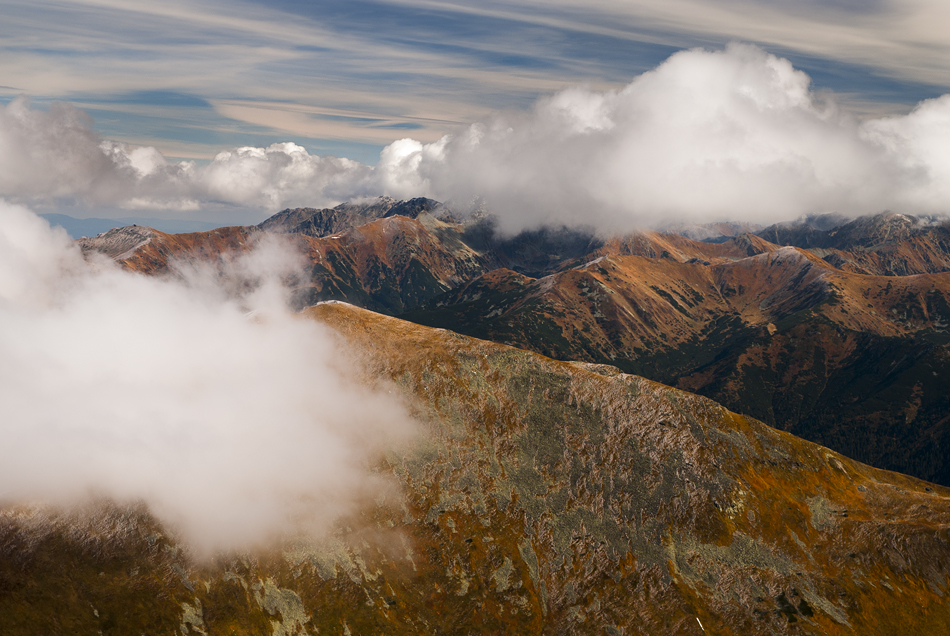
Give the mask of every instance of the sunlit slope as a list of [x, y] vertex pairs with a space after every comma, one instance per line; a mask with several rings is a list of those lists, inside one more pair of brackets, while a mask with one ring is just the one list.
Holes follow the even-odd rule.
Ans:
[[[323, 300], [343, 300], [380, 311], [395, 313], [411, 308], [486, 271], [485, 257], [462, 242], [458, 227], [425, 215], [421, 220], [398, 216], [378, 219], [331, 236], [317, 237], [296, 233], [279, 236], [282, 251], [299, 256], [299, 267], [288, 284], [292, 289], [294, 303], [301, 308]], [[180, 270], [196, 267], [225, 268], [235, 254], [249, 251], [259, 241], [274, 237], [255, 227], [222, 228], [207, 232], [170, 235], [149, 228], [129, 227], [114, 230], [94, 238], [80, 240], [85, 252], [100, 252], [116, 260], [129, 269], [152, 275], [176, 275]]]
[[[408, 319], [534, 350], [559, 359], [606, 363], [711, 397], [734, 409], [874, 464], [950, 484], [948, 396], [943, 387], [950, 376], [950, 303], [950, 273], [898, 277], [861, 275], [840, 270], [799, 247], [772, 248], [752, 256], [702, 261], [669, 253], [652, 257], [607, 253], [577, 267], [534, 280], [503, 269], [490, 272], [404, 315]], [[716, 249], [735, 249], [723, 243]]]
[[[86, 250], [105, 252], [136, 271], [162, 275], [184, 264], [225, 267], [233, 255], [275, 235], [302, 258], [300, 270], [287, 278], [297, 308], [333, 298], [415, 321], [529, 349], [560, 359], [604, 363], [710, 397], [730, 408], [872, 464], [950, 485], [950, 399], [944, 387], [950, 364], [949, 240], [948, 227], [893, 213], [858, 219], [823, 219], [823, 231], [809, 225], [775, 227], [712, 244], [654, 231], [599, 238], [578, 230], [546, 228], [503, 238], [487, 218], [459, 221], [436, 202], [424, 198], [402, 202], [383, 198], [326, 210], [288, 209], [255, 228], [228, 228], [202, 233], [167, 235], [145, 228], [126, 228], [81, 241]], [[783, 248], [761, 237], [802, 244]]]
[[554, 361], [540, 355], [388, 318], [338, 302], [307, 309], [307, 316], [330, 325], [365, 359], [367, 382], [390, 381], [402, 392], [427, 433], [411, 450], [386, 457], [377, 469], [397, 484], [388, 498], [368, 502], [325, 541], [288, 541], [281, 550], [216, 558], [211, 564], [195, 565], [142, 509], [102, 506], [100, 514], [83, 522], [35, 508], [7, 508], [0, 519], [0, 625], [4, 634], [140, 633], [309, 634], [529, 633], [540, 634], [703, 634], [758, 634], [879, 634], [946, 633], [950, 627], [950, 490], [875, 469], [728, 411], [709, 400], [605, 367]]

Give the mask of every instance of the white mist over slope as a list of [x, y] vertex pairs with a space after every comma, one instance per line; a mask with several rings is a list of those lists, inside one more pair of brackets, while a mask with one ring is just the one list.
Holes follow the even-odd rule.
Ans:
[[607, 229], [623, 229], [660, 223], [729, 220], [769, 223], [813, 213], [869, 214], [888, 208], [907, 213], [942, 214], [950, 213], [950, 95], [923, 102], [910, 114], [860, 122], [811, 89], [809, 78], [785, 60], [748, 45], [734, 44], [721, 51], [690, 50], [677, 53], [651, 72], [642, 74], [621, 90], [605, 92], [574, 88], [540, 100], [529, 113], [503, 113], [427, 145], [407, 138], [385, 147], [375, 168], [345, 159], [314, 156], [292, 142], [223, 152], [208, 165], [167, 162], [155, 148], [135, 148], [98, 138], [80, 112], [63, 105], [42, 113], [21, 99], [0, 110], [0, 194], [25, 202], [71, 197], [128, 208], [194, 210], [196, 219], [209, 206], [223, 204], [260, 210], [260, 219], [286, 206], [322, 206], [349, 199], [384, 194], [402, 198], [421, 196], [460, 201], [481, 195], [500, 217], [502, 229], [516, 230], [544, 223], [586, 224]]
[[295, 317], [286, 310], [277, 278], [295, 264], [278, 245], [263, 245], [231, 267], [234, 289], [246, 282], [252, 291], [237, 299], [199, 271], [186, 272], [187, 283], [129, 274], [105, 262], [87, 264], [67, 237], [24, 208], [0, 203], [0, 440], [0, 502], [44, 500], [59, 504], [81, 503], [90, 496], [107, 496], [122, 501], [144, 500], [159, 518], [177, 528], [197, 550], [242, 547], [292, 529], [321, 530], [366, 496], [378, 496], [388, 485], [367, 468], [377, 455], [408, 439], [414, 429], [400, 401], [384, 392], [361, 387], [347, 355], [323, 326]]

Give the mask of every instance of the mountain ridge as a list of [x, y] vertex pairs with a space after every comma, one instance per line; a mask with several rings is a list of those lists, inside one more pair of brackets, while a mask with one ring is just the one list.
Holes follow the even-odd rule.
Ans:
[[[943, 226], [888, 213], [839, 224], [835, 216], [804, 220], [810, 232], [834, 233], [839, 247], [804, 248], [770, 243], [760, 235], [740, 234], [716, 244], [653, 231], [601, 238], [589, 231], [550, 227], [511, 237], [496, 236], [491, 218], [484, 210], [467, 220], [430, 200], [375, 199], [322, 211], [287, 210], [274, 217], [284, 237], [307, 258], [307, 272], [291, 283], [296, 309], [324, 300], [341, 300], [426, 324], [515, 345], [557, 358], [608, 364], [710, 397], [729, 407], [874, 464], [950, 485], [948, 408], [939, 380], [948, 374], [950, 287], [940, 263], [950, 263], [950, 242], [942, 241]], [[214, 260], [223, 249], [247, 250], [253, 236], [268, 234], [259, 227], [174, 237], [157, 235], [124, 259], [125, 266], [155, 275], [166, 271], [169, 259]], [[352, 226], [321, 237], [292, 230], [318, 213], [342, 218], [353, 210]], [[405, 207], [411, 216], [389, 213]], [[86, 242], [87, 250], [105, 249]]]
[[556, 361], [533, 353], [388, 317], [333, 301], [308, 308], [301, 317], [326, 323], [362, 357], [369, 383], [381, 378], [403, 394], [426, 432], [423, 444], [383, 459], [378, 469], [395, 478], [400, 495], [368, 502], [327, 537], [290, 539], [278, 548], [253, 554], [221, 555], [199, 564], [141, 507], [116, 507], [104, 501], [92, 516], [79, 518], [37, 508], [4, 509], [0, 515], [0, 611], [7, 633], [128, 633], [160, 627], [185, 633], [358, 633], [403, 634], [462, 632], [632, 634], [680, 633], [759, 634], [943, 633], [950, 625], [946, 595], [950, 590], [950, 489], [867, 466], [729, 411], [709, 400], [604, 366]]
[[866, 274], [902, 276], [925, 273], [950, 272], [950, 222], [927, 219], [891, 212], [878, 214], [837, 223], [837, 216], [828, 223], [815, 223], [807, 219], [802, 223], [773, 225], [759, 232], [759, 236], [775, 244], [795, 246], [810, 250], [838, 268]]

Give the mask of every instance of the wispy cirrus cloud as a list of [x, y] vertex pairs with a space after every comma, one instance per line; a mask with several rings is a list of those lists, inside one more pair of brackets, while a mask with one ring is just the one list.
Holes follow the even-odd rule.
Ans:
[[[905, 112], [919, 100], [941, 94], [950, 81], [950, 51], [939, 25], [947, 24], [947, 4], [934, 0], [894, 0], [781, 3], [768, 0], [735, 0], [713, 3], [696, 0], [567, 2], [464, 2], [425, 0], [282, 1], [114, 2], [110, 0], [8, 1], [0, 28], [0, 70], [8, 100], [22, 91], [40, 102], [65, 98], [95, 114], [100, 131], [116, 140], [159, 147], [168, 155], [211, 158], [221, 146], [266, 145], [291, 139], [317, 153], [337, 153], [371, 163], [382, 147], [409, 131], [426, 142], [458, 129], [457, 123], [484, 119], [497, 109], [526, 108], [538, 97], [584, 82], [599, 90], [616, 89], [679, 49], [697, 46], [721, 46], [734, 38], [757, 43], [785, 56], [812, 75], [821, 88], [833, 89], [868, 113]], [[205, 104], [164, 109], [161, 101], [130, 103], [127, 96], [148, 94], [190, 97]]]
[[769, 0], [736, 0], [717, 2], [698, 0], [643, 0], [631, 2], [620, 0], [596, 0], [579, 5], [569, 0], [504, 2], [490, 1], [474, 5], [453, 0], [386, 0], [394, 5], [456, 12], [461, 15], [477, 15], [624, 40], [635, 40], [685, 47], [701, 42], [710, 44], [739, 39], [842, 63], [861, 65], [876, 72], [936, 86], [946, 86], [950, 80], [950, 66], [947, 62], [950, 45], [945, 37], [946, 25], [950, 19], [950, 6], [939, 0], [807, 0], [792, 3]]
[[[12, 3], [0, 28], [5, 53], [0, 59], [0, 73], [21, 91], [40, 99], [57, 98], [95, 107], [103, 133], [134, 143], [150, 143], [174, 151], [184, 141], [158, 128], [187, 128], [190, 112], [198, 112], [206, 130], [243, 133], [249, 141], [286, 140], [289, 134], [299, 141], [345, 140], [376, 145], [375, 151], [400, 136], [399, 130], [419, 130], [421, 138], [436, 139], [454, 126], [454, 121], [470, 121], [503, 104], [527, 104], [540, 91], [556, 90], [559, 81], [529, 68], [508, 67], [507, 74], [484, 68], [479, 60], [466, 59], [465, 47], [443, 48], [439, 41], [410, 47], [411, 33], [406, 40], [387, 38], [344, 17], [304, 17], [249, 3], [116, 3], [79, 0], [65, 3]], [[156, 114], [146, 103], [130, 104], [128, 96], [147, 92], [182, 95], [203, 101], [214, 108], [214, 119], [197, 106]], [[130, 113], [154, 119], [151, 134], [134, 125]], [[205, 156], [217, 150], [206, 145]], [[194, 155], [194, 143], [186, 153]]]

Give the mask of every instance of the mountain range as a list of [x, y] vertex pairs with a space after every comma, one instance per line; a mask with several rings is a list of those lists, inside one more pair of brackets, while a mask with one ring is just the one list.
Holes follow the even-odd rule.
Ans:
[[462, 215], [429, 198], [404, 201], [382, 198], [325, 209], [287, 209], [255, 227], [222, 228], [204, 233], [169, 235], [143, 227], [121, 228], [80, 242], [84, 250], [104, 252], [134, 270], [149, 274], [173, 274], [174, 263], [211, 262], [232, 251], [249, 249], [259, 236], [280, 234], [306, 257], [307, 273], [291, 283], [298, 310], [324, 300], [340, 300], [407, 320], [527, 349], [557, 359], [605, 364], [714, 399], [726, 407], [878, 467], [950, 486], [950, 399], [943, 388], [950, 373], [950, 225], [889, 212], [853, 220], [828, 215], [709, 241], [647, 231], [620, 236], [599, 236], [591, 231], [550, 227], [505, 237], [497, 232], [491, 216], [480, 209]]

